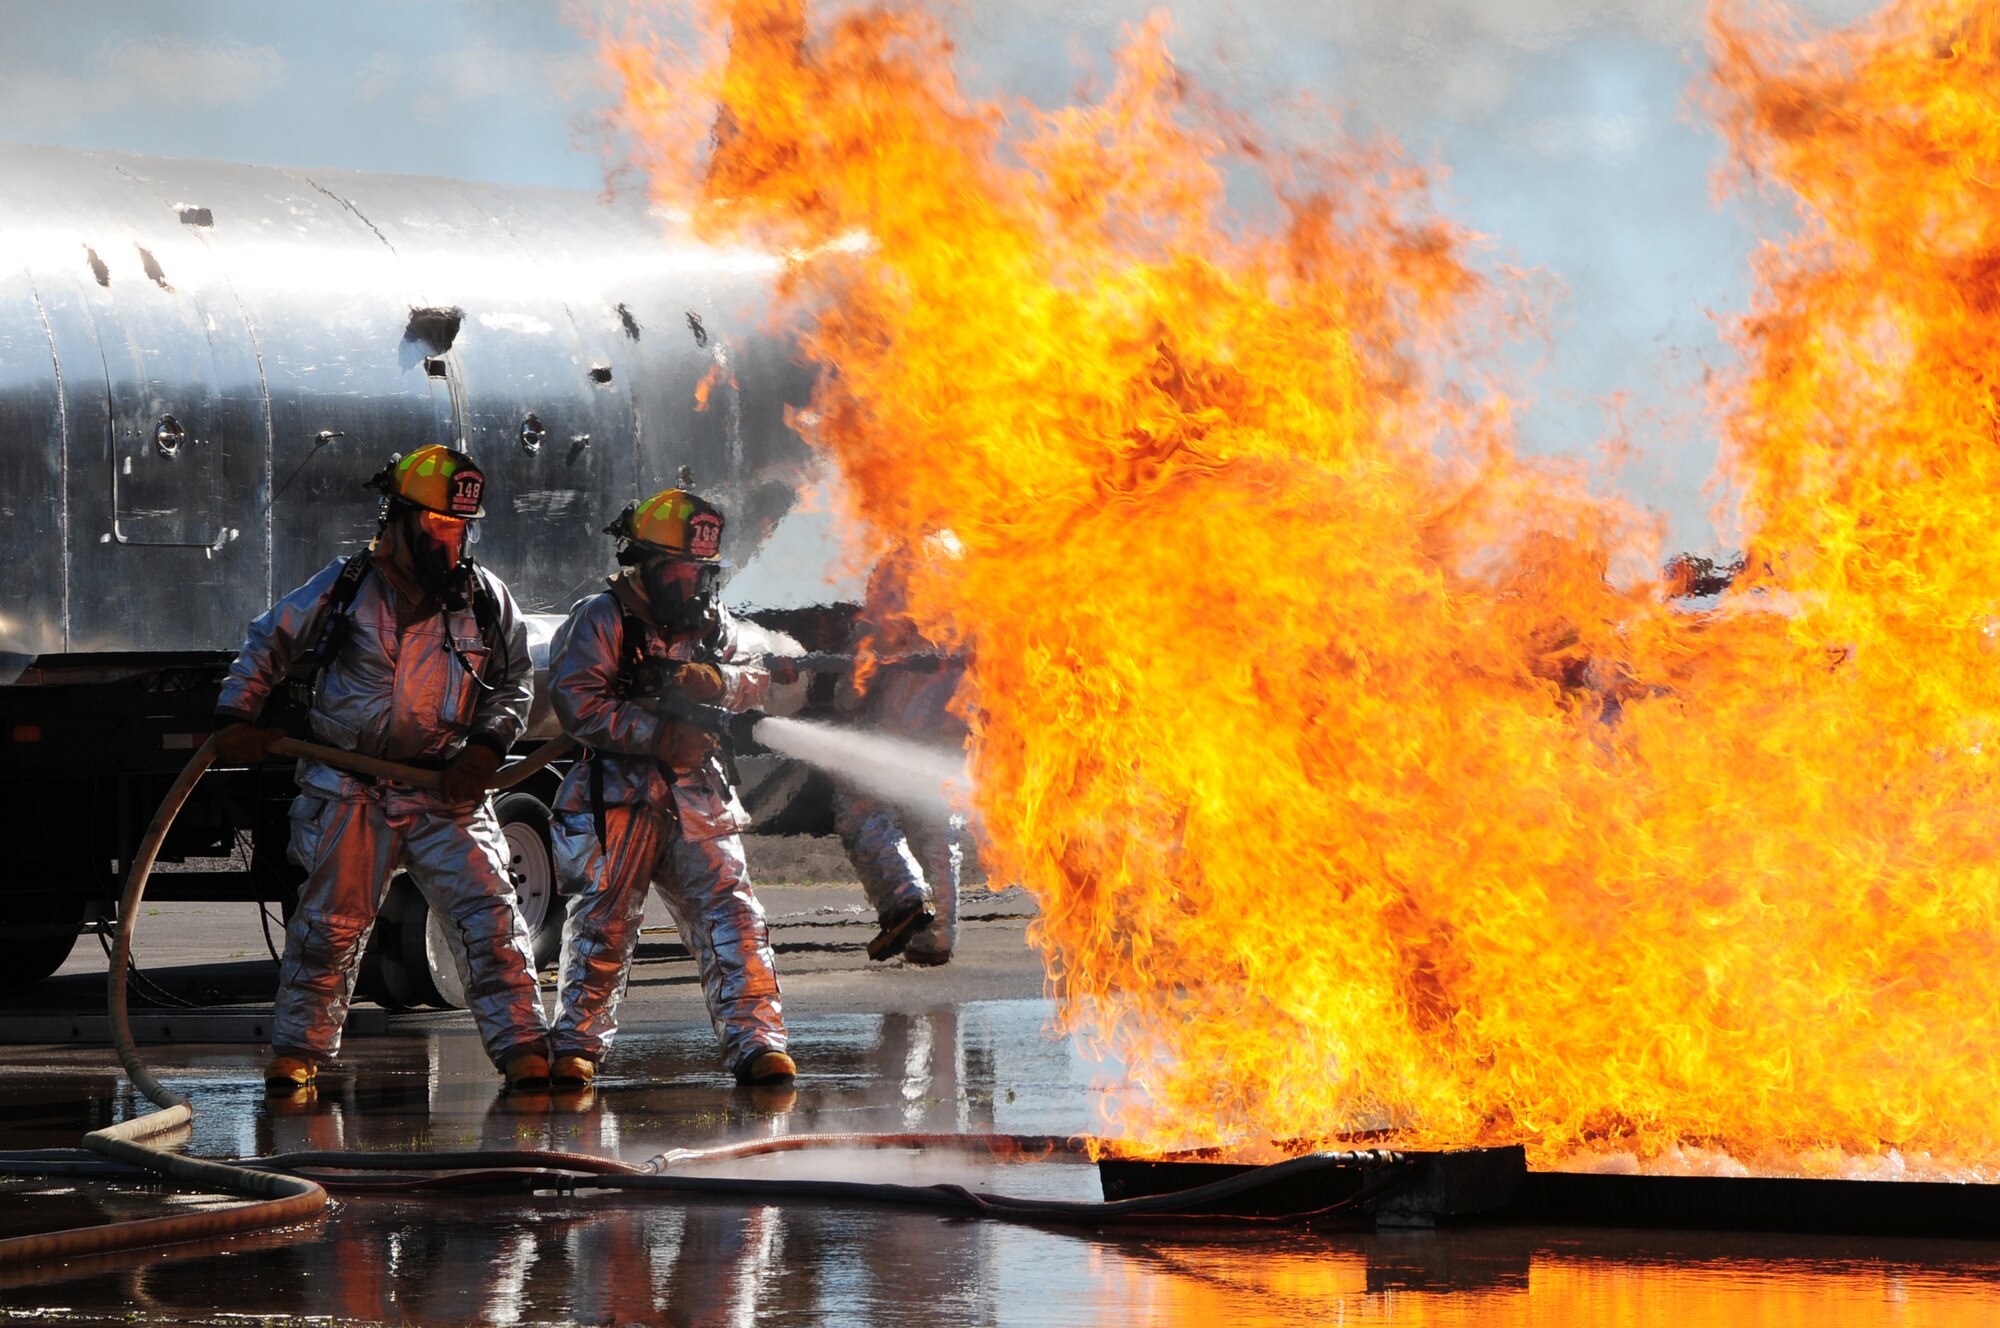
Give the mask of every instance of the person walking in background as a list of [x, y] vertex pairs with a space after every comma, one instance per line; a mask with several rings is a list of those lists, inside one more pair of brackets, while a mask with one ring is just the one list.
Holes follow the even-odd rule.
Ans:
[[[960, 886], [965, 868], [967, 825], [965, 817], [949, 808], [942, 788], [934, 805], [898, 805], [849, 779], [834, 779], [834, 827], [878, 917], [879, 934], [867, 944], [870, 959], [881, 961], [900, 953], [908, 963], [935, 967], [949, 961], [955, 944]], [[844, 680], [838, 703], [860, 726], [929, 745], [963, 752], [968, 732], [964, 719], [952, 709], [966, 680], [963, 662], [945, 656], [913, 626], [904, 609], [906, 572], [900, 557], [883, 557], [870, 577], [866, 601], [853, 633], [853, 649], [868, 652], [878, 663], [871, 676]]]

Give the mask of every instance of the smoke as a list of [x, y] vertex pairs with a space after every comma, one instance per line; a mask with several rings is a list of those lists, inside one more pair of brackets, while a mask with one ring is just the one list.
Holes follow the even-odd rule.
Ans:
[[779, 754], [811, 763], [874, 795], [915, 812], [938, 817], [948, 815], [955, 804], [966, 801], [970, 790], [963, 753], [820, 723], [767, 716], [752, 729], [757, 742]]

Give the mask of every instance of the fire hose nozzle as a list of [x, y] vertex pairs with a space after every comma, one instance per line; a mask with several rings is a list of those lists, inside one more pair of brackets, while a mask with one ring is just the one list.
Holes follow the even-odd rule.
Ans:
[[[785, 657], [773, 656], [773, 660], [780, 661], [799, 673], [812, 672], [843, 674], [855, 672], [859, 658], [856, 654], [841, 652], [810, 652], [801, 655]], [[940, 672], [956, 661], [954, 657], [939, 653], [914, 653], [901, 655], [877, 657], [875, 663], [880, 669], [899, 669], [928, 673]]]
[[[733, 725], [739, 721], [739, 714], [723, 707], [694, 702], [676, 692], [665, 692], [651, 696], [636, 699], [638, 703], [663, 717], [687, 724], [718, 737], [729, 737]], [[753, 712], [747, 712], [753, 721], [760, 716]]]

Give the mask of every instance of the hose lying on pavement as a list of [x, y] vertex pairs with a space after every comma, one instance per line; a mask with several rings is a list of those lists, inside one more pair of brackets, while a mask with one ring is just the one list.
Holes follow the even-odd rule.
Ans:
[[[1384, 1150], [1317, 1152], [1254, 1168], [1199, 1187], [1121, 1200], [1076, 1201], [984, 1193], [951, 1183], [925, 1185], [790, 1178], [741, 1178], [671, 1174], [685, 1168], [795, 1151], [843, 1149], [955, 1149], [1011, 1161], [1089, 1152], [1093, 1141], [1075, 1137], [1031, 1135], [902, 1133], [885, 1134], [840, 1133], [772, 1137], [700, 1149], [671, 1150], [638, 1167], [593, 1155], [530, 1150], [412, 1153], [301, 1152], [245, 1160], [242, 1165], [308, 1175], [329, 1189], [341, 1192], [493, 1191], [570, 1194], [586, 1190], [663, 1192], [694, 1197], [744, 1199], [762, 1202], [801, 1200], [913, 1207], [1022, 1224], [1089, 1227], [1171, 1223], [1298, 1224], [1361, 1211], [1366, 1205], [1406, 1183], [1413, 1173], [1406, 1155]], [[1314, 1209], [1267, 1215], [1219, 1210], [1214, 1206], [1298, 1182], [1304, 1175], [1344, 1165], [1363, 1167], [1363, 1182], [1355, 1191]], [[382, 1169], [396, 1167], [397, 1173], [351, 1178], [335, 1173]]]
[[[130, 1032], [126, 991], [133, 933], [144, 891], [166, 836], [190, 793], [215, 760], [212, 737], [195, 752], [162, 802], [133, 858], [120, 908], [120, 920], [108, 979], [107, 1006], [114, 1046], [131, 1083], [163, 1110], [132, 1118], [86, 1135], [82, 1143], [93, 1153], [212, 1191], [248, 1195], [255, 1203], [0, 1239], [0, 1265], [143, 1247], [290, 1224], [316, 1217], [329, 1201], [325, 1188], [310, 1179], [191, 1157], [145, 1143], [188, 1125], [194, 1113], [185, 1098], [159, 1082], [140, 1058]], [[275, 754], [323, 761], [359, 773], [435, 790], [442, 775], [286, 738], [271, 745]], [[533, 756], [499, 770], [493, 787], [511, 788], [575, 746], [568, 738], [545, 744]]]

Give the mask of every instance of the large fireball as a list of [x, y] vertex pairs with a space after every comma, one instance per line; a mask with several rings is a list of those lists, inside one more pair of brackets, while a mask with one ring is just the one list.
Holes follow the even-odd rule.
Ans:
[[[1136, 32], [1103, 99], [1051, 114], [964, 96], [941, 28], [918, 12], [855, 12], [819, 25], [788, 0], [739, 0], [609, 40], [638, 154], [660, 199], [710, 235], [790, 252], [786, 305], [825, 374], [805, 432], [835, 463], [876, 547], [953, 538], [913, 579], [912, 613], [927, 635], [971, 650], [977, 701], [972, 759], [992, 876], [1025, 884], [1042, 905], [1035, 932], [1066, 1027], [1123, 1057], [1131, 1080], [1108, 1125], [1133, 1146], [1323, 1138], [1374, 1126], [1425, 1143], [1525, 1142], [1545, 1165], [1581, 1152], [1717, 1147], [1748, 1160], [1821, 1151], [1923, 1153], [1975, 1171], [2000, 1158], [2000, 1093], [1994, 1093], [2000, 664], [2000, 432], [2000, 73], [1993, 5], [1900, 4], [1855, 32], [1811, 40], [1765, 25], [1717, 23], [1717, 101], [1745, 161], [1803, 197], [1806, 231], [1767, 253], [1729, 412], [1730, 468], [1750, 531], [1748, 567], [1720, 604], [1693, 613], [1668, 601], [1650, 524], [1565, 469], [1520, 457], [1481, 358], [1510, 303], [1391, 148], [1330, 137], [1315, 160], [1274, 158], [1248, 123], [1206, 104], [1173, 67], [1165, 23]], [[1231, 212], [1226, 172], [1251, 167], [1272, 181], [1275, 222]]]

